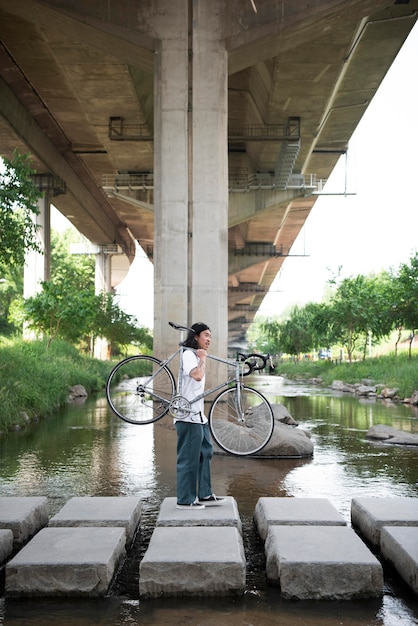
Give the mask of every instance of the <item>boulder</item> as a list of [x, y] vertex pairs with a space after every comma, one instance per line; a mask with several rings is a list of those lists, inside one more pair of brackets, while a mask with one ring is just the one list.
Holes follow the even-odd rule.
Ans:
[[[268, 444], [256, 455], [258, 459], [264, 457], [273, 458], [298, 458], [312, 456], [313, 452], [313, 444], [310, 438], [310, 434], [301, 429], [296, 428], [297, 424], [283, 405], [277, 404], [272, 405], [274, 420], [274, 428], [272, 436]], [[269, 419], [263, 404], [256, 407], [252, 407], [250, 412], [246, 414], [246, 422], [250, 427], [245, 435], [241, 430], [239, 435], [243, 446], [245, 443], [245, 436], [248, 436], [250, 449], [252, 442], [253, 433], [259, 426], [264, 433], [263, 420]], [[236, 435], [236, 429], [240, 427], [236, 424], [225, 421], [222, 425], [222, 435], [226, 441], [230, 438], [232, 440]], [[214, 451], [218, 454], [227, 454], [214, 443]], [[220, 425], [216, 428], [219, 432]]]
[[350, 393], [352, 393], [355, 391], [355, 387], [352, 385], [339, 380], [334, 380], [331, 385], [331, 389], [338, 391]]
[[313, 445], [309, 433], [301, 429], [296, 428], [297, 423], [290, 414], [285, 406], [281, 404], [271, 404], [274, 417], [274, 428], [272, 436], [267, 445], [259, 452], [257, 456], [264, 457], [268, 457], [297, 458], [311, 456], [313, 455]]
[[69, 402], [73, 401], [78, 398], [87, 398], [88, 394], [83, 385], [79, 384], [76, 384], [69, 389], [69, 395], [68, 400]]
[[390, 388], [384, 387], [380, 392], [382, 397], [386, 399], [393, 399], [396, 395], [399, 390], [397, 389], [399, 388]]
[[389, 426], [379, 424], [371, 427], [366, 434], [366, 438], [369, 439], [384, 441], [386, 443], [401, 445], [414, 445], [418, 446], [418, 435], [401, 431]]
[[414, 405], [418, 405], [418, 390], [415, 390], [411, 396], [410, 400], [410, 404]]
[[355, 394], [359, 396], [372, 396], [376, 395], [376, 388], [374, 387], [369, 386], [365, 385], [358, 385], [355, 390]]
[[275, 424], [272, 436], [267, 445], [261, 450], [257, 456], [262, 457], [271, 457], [294, 458], [313, 456], [313, 444], [309, 434], [305, 431], [281, 422], [275, 419]]

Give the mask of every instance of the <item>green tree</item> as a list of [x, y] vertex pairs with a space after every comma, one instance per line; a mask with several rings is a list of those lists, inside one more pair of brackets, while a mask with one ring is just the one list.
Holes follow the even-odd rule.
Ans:
[[410, 329], [409, 356], [411, 359], [412, 351], [412, 344], [418, 325], [418, 251], [411, 258], [409, 264], [401, 264], [397, 274], [395, 291], [397, 298], [394, 308], [396, 312], [397, 319], [402, 321], [404, 327]]
[[14, 301], [22, 296], [23, 290], [23, 267], [14, 265], [0, 264], [0, 334], [9, 334], [19, 329], [18, 326], [12, 321], [11, 314], [12, 306]]
[[369, 327], [368, 307], [363, 296], [366, 291], [366, 280], [364, 276], [358, 275], [357, 277], [343, 279], [331, 299], [329, 310], [330, 316], [330, 322], [333, 336], [344, 345], [347, 351], [349, 361], [352, 362], [354, 351], [358, 344], [360, 337], [366, 333]]
[[75, 344], [84, 336], [90, 334], [98, 304], [93, 289], [86, 288], [79, 290], [65, 280], [42, 281], [42, 290], [35, 295], [25, 300], [23, 304], [24, 316], [28, 327], [36, 332], [48, 336], [48, 347], [52, 340], [59, 337]]
[[31, 168], [29, 158], [25, 155], [20, 155], [16, 149], [11, 160], [3, 158], [3, 167], [0, 171], [0, 263], [10, 266], [23, 266], [26, 249], [41, 250], [36, 238], [37, 227], [33, 217], [39, 213], [37, 202], [41, 195], [33, 181], [32, 176], [34, 172]]
[[301, 307], [295, 306], [292, 310], [289, 319], [284, 322], [281, 326], [280, 333], [280, 344], [282, 351], [298, 357], [302, 353], [309, 353], [315, 346], [316, 342], [316, 338], [312, 322], [312, 310], [309, 306]]
[[72, 285], [74, 289], [94, 288], [95, 264], [94, 256], [90, 254], [71, 254], [71, 244], [85, 243], [85, 238], [73, 228], [70, 228], [61, 233], [52, 231], [51, 236], [51, 280], [66, 281]]
[[108, 293], [103, 293], [97, 296], [98, 303], [94, 320], [94, 329], [97, 336], [104, 337], [108, 342], [108, 355], [109, 359], [114, 349], [122, 350], [130, 344], [143, 345], [150, 348], [152, 347], [152, 339], [148, 332], [144, 328], [138, 327], [136, 318], [120, 309], [114, 294]]

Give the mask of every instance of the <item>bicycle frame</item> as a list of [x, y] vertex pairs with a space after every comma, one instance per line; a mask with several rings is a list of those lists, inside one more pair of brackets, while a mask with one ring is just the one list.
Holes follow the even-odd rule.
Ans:
[[[222, 389], [228, 387], [232, 382], [236, 385], [238, 392], [238, 399], [239, 397], [240, 389], [243, 384], [240, 369], [244, 366], [242, 362], [238, 361], [234, 361], [217, 356], [208, 354], [209, 359], [220, 362], [226, 365], [234, 368], [234, 375], [216, 386], [206, 390], [189, 401], [191, 405], [206, 397]], [[180, 345], [178, 349], [166, 359], [162, 361], [159, 367], [144, 382], [144, 387], [151, 383], [153, 379], [162, 369], [167, 368], [170, 363], [178, 356], [180, 357], [179, 372], [178, 370], [176, 396], [182, 397], [183, 363], [182, 355], [185, 350], [191, 350], [196, 351], [191, 348]]]

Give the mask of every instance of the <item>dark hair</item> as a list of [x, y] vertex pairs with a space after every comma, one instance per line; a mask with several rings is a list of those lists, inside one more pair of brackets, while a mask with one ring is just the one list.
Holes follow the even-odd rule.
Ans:
[[183, 343], [183, 346], [192, 348], [197, 350], [198, 346], [195, 337], [195, 336], [206, 330], [210, 330], [209, 326], [201, 322], [197, 322], [199, 323], [194, 323], [191, 327], [191, 329], [188, 334], [186, 339]]

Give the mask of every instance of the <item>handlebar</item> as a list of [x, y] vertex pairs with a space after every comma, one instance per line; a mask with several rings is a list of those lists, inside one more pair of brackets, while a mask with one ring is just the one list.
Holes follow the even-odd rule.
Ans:
[[258, 371], [262, 370], [266, 367], [267, 359], [264, 355], [256, 353], [252, 353], [247, 355], [243, 353], [237, 353], [237, 359], [243, 362], [248, 369], [242, 373], [245, 377], [250, 374], [254, 371]]
[[[243, 372], [243, 376], [247, 376], [253, 372], [263, 370], [266, 366], [267, 360], [269, 358], [261, 354], [255, 353], [246, 354], [238, 352], [237, 355], [237, 361], [243, 362], [246, 368]], [[184, 325], [169, 321], [168, 324], [173, 328], [181, 332], [192, 332], [194, 330]]]

